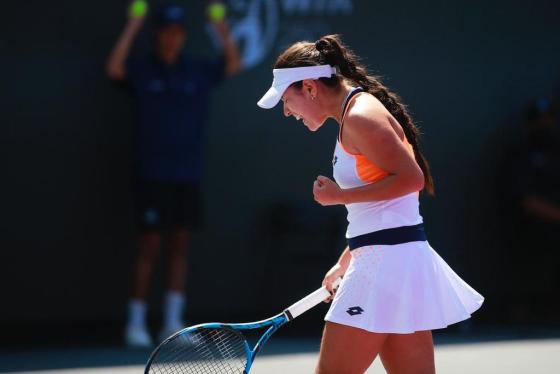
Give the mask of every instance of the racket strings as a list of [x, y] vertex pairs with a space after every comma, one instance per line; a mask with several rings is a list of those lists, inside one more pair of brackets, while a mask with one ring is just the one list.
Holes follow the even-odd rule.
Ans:
[[218, 328], [212, 329], [204, 328], [181, 334], [164, 344], [154, 358], [149, 368], [149, 374], [176, 374], [193, 373], [197, 374], [218, 373], [230, 374], [243, 373], [247, 363], [247, 354], [245, 338], [239, 332], [225, 328]]

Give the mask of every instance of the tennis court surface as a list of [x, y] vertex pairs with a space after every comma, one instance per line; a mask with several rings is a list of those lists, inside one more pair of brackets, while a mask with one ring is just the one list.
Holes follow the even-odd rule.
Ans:
[[[548, 338], [546, 339], [533, 339], [489, 341], [480, 340], [474, 341], [461, 341], [445, 340], [436, 344], [436, 365], [438, 373], [468, 374], [515, 374], [520, 373], [543, 374], [560, 373], [560, 338]], [[143, 364], [150, 352], [116, 348], [87, 348], [59, 350], [24, 351], [5, 353], [0, 353], [0, 372], [6, 373], [61, 374], [102, 374], [109, 373], [122, 374], [143, 373]], [[273, 339], [257, 358], [250, 374], [297, 374], [312, 373], [317, 359], [318, 340], [309, 340]], [[385, 373], [378, 359], [366, 373], [373, 374]]]

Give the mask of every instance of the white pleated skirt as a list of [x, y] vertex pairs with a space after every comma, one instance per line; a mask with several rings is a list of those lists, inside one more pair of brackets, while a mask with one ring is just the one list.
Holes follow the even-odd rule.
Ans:
[[440, 329], [469, 318], [472, 313], [481, 307], [484, 298], [459, 277], [431, 247], [427, 242], [412, 242], [396, 245], [385, 245], [367, 246], [353, 250], [351, 262], [326, 316], [324, 320], [379, 333], [412, 333], [416, 331]]

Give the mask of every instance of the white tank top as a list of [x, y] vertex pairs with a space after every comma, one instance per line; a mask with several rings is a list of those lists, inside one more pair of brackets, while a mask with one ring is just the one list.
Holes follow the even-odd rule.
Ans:
[[[383, 229], [414, 225], [422, 223], [422, 218], [419, 212], [419, 193], [415, 192], [394, 199], [346, 204], [348, 225], [346, 237], [351, 238]], [[340, 141], [340, 131], [335, 148], [333, 160], [333, 176], [338, 185], [344, 189], [362, 186], [379, 181], [388, 175], [387, 173], [359, 154], [352, 154], [346, 151]], [[359, 92], [356, 88], [350, 94], [345, 103], [343, 120], [349, 105]], [[408, 145], [410, 152], [414, 152], [405, 137], [404, 142]]]

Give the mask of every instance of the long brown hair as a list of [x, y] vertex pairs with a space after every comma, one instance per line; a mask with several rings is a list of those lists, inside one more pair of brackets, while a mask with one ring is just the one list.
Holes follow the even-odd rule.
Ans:
[[[279, 56], [275, 64], [274, 68], [285, 68], [322, 65], [327, 64], [338, 67], [342, 76], [354, 84], [360, 86], [367, 92], [376, 97], [395, 118], [402, 127], [408, 141], [413, 147], [415, 158], [423, 172], [425, 181], [425, 189], [430, 195], [434, 195], [434, 185], [433, 180], [428, 162], [419, 149], [420, 132], [398, 96], [383, 85], [378, 77], [369, 74], [364, 66], [359, 62], [359, 58], [347, 47], [342, 42], [339, 35], [326, 35], [314, 43], [308, 42], [297, 42], [291, 46]], [[328, 78], [320, 78], [321, 82], [329, 87], [339, 87], [342, 79], [338, 74]], [[295, 85], [301, 86], [302, 82], [296, 82]]]

